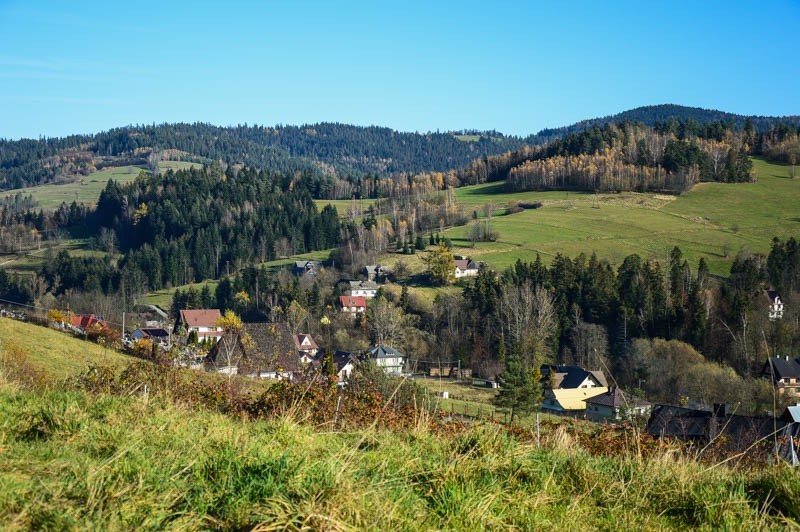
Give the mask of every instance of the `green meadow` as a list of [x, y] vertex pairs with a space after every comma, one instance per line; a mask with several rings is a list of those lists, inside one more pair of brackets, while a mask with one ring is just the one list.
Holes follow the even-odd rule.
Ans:
[[[31, 194], [43, 210], [53, 210], [58, 208], [63, 201], [69, 204], [73, 201], [94, 205], [98, 199], [107, 182], [112, 179], [120, 183], [126, 183], [134, 180], [145, 167], [130, 165], [128, 166], [110, 167], [93, 173], [87, 176], [64, 183], [50, 184], [7, 191], [2, 195], [6, 196], [21, 193], [25, 196]], [[175, 170], [188, 168], [201, 165], [196, 163], [177, 161], [163, 161], [159, 163], [159, 168], [164, 171], [170, 169]]]
[[533, 260], [538, 252], [546, 262], [558, 252], [571, 257], [581, 253], [596, 254], [618, 265], [626, 255], [635, 253], [649, 259], [664, 259], [676, 244], [694, 266], [701, 256], [706, 258], [713, 274], [727, 275], [732, 260], [738, 250], [745, 247], [754, 252], [767, 253], [773, 236], [784, 238], [800, 234], [800, 180], [789, 178], [789, 168], [755, 159], [754, 163], [758, 176], [757, 183], [744, 184], [702, 183], [680, 196], [635, 193], [603, 194], [564, 192], [539, 192], [505, 193], [501, 182], [460, 188], [456, 197], [467, 212], [477, 210], [480, 215], [482, 206], [489, 202], [502, 209], [511, 201], [542, 201], [542, 208], [496, 217], [491, 222], [499, 234], [498, 242], [478, 243], [473, 249], [468, 238], [469, 226], [453, 228], [446, 232], [456, 246], [465, 248], [456, 251], [487, 262], [498, 270], [513, 264], [517, 259]]
[[110, 348], [104, 348], [98, 344], [80, 339], [69, 334], [44, 327], [7, 318], [0, 318], [0, 353], [12, 346], [23, 351], [29, 364], [42, 373], [49, 382], [56, 382], [77, 374], [83, 371], [91, 364], [121, 368], [138, 359], [123, 354]]

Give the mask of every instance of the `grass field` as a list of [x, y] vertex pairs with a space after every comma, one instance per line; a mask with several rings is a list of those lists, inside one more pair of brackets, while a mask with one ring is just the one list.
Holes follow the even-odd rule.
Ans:
[[344, 430], [319, 429], [286, 416], [253, 421], [176, 405], [160, 397], [94, 395], [68, 391], [26, 392], [0, 382], [0, 528], [11, 530], [252, 530], [476, 530], [480, 529], [657, 530], [673, 529], [784, 530], [800, 527], [800, 476], [782, 464], [758, 470], [706, 466], [666, 449], [644, 457], [632, 443], [619, 456], [594, 456], [560, 427], [543, 431], [541, 448], [528, 436], [515, 437], [498, 426], [479, 423], [459, 429], [434, 432], [421, 423], [418, 428], [391, 430], [379, 427]]
[[0, 344], [4, 347], [11, 343], [23, 349], [27, 354], [28, 361], [35, 367], [45, 373], [48, 379], [54, 381], [61, 380], [84, 371], [91, 363], [120, 367], [138, 359], [124, 355], [111, 349], [104, 348], [97, 344], [79, 339], [65, 333], [43, 327], [6, 318], [0, 318]]
[[[121, 166], [107, 168], [91, 174], [81, 179], [62, 184], [51, 184], [14, 190], [3, 193], [4, 196], [20, 193], [24, 195], [32, 195], [42, 209], [53, 210], [59, 207], [62, 202], [70, 203], [74, 201], [94, 205], [109, 180], [113, 179], [120, 183], [125, 183], [134, 180], [144, 168], [139, 166]], [[177, 161], [161, 161], [158, 166], [165, 171], [169, 169], [178, 170], [200, 165], [196, 163]]]
[[486, 184], [458, 189], [458, 201], [469, 212], [491, 201], [500, 208], [512, 200], [542, 201], [542, 208], [495, 218], [493, 223], [500, 236], [496, 243], [480, 243], [473, 249], [467, 239], [468, 227], [453, 228], [445, 233], [458, 245], [466, 247], [455, 251], [487, 262], [496, 269], [503, 269], [519, 259], [532, 260], [539, 252], [545, 261], [559, 252], [571, 257], [583, 252], [587, 254], [594, 252], [616, 264], [629, 254], [636, 253], [646, 258], [664, 259], [673, 246], [678, 245], [694, 267], [701, 256], [706, 258], [713, 274], [727, 275], [734, 254], [744, 246], [755, 252], [768, 253], [772, 236], [786, 237], [800, 234], [800, 218], [798, 208], [800, 200], [800, 181], [789, 178], [789, 168], [756, 159], [754, 163], [758, 174], [758, 182], [751, 184], [704, 183], [677, 197], [649, 194], [595, 194], [558, 192], [527, 192], [512, 194], [503, 192], [502, 184]]

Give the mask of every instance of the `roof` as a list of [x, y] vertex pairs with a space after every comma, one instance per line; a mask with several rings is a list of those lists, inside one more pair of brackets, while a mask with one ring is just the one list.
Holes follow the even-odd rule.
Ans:
[[349, 283], [351, 289], [369, 289], [378, 290], [378, 285], [374, 281], [370, 281], [350, 280]]
[[619, 388], [614, 387], [607, 392], [590, 398], [585, 400], [586, 403], [615, 408], [619, 407], [628, 408], [632, 408], [648, 406], [650, 403], [639, 399], [625, 392]]
[[780, 298], [780, 294], [775, 290], [770, 290], [772, 289], [768, 290], [765, 290], [765, 294], [769, 299], [771, 303], [775, 303], [776, 299]]
[[147, 337], [158, 338], [168, 338], [169, 336], [168, 332], [162, 328], [149, 328], [145, 327], [143, 328], [141, 327], [137, 329], [141, 332], [143, 336]]
[[204, 327], [215, 328], [218, 320], [222, 317], [219, 309], [185, 309], [180, 311], [181, 321], [188, 327]]
[[366, 307], [366, 298], [363, 296], [340, 296], [339, 299], [340, 305], [343, 307]]
[[368, 354], [370, 358], [388, 358], [405, 357], [402, 353], [396, 350], [391, 347], [387, 347], [382, 345], [377, 345], [372, 347], [368, 350]]
[[297, 350], [307, 350], [318, 349], [319, 347], [310, 334], [299, 334], [292, 336], [295, 346]]
[[584, 388], [558, 389], [548, 390], [546, 397], [554, 399], [557, 401], [563, 410], [586, 410], [586, 400], [588, 399], [607, 392], [607, 388], [603, 387], [596, 387], [594, 388]]
[[577, 366], [555, 366], [545, 365], [541, 367], [541, 372], [544, 377], [550, 376], [550, 384], [552, 389], [567, 389], [578, 388], [587, 378], [591, 378], [598, 386], [607, 387], [608, 384], [603, 372], [598, 370], [594, 371], [589, 371]]
[[455, 267], [463, 271], [468, 270], [475, 270], [479, 269], [479, 264], [471, 259], [462, 259], [454, 261]]
[[[238, 366], [240, 374], [244, 374], [278, 370], [285, 371], [299, 371], [301, 367], [291, 333], [285, 324], [267, 323], [246, 323], [243, 328], [250, 341], [245, 344], [240, 337], [236, 343], [231, 356], [232, 364]], [[206, 358], [206, 365], [212, 367], [223, 367], [227, 365], [224, 340], [224, 336], [211, 350]]]
[[787, 422], [794, 423], [800, 423], [800, 404], [796, 404], [788, 407], [781, 416], [780, 419]]
[[334, 364], [336, 368], [337, 372], [339, 372], [349, 363], [355, 365], [358, 361], [358, 357], [354, 354], [350, 352], [342, 351], [335, 351], [333, 358]]
[[654, 436], [665, 436], [708, 441], [723, 433], [730, 438], [730, 447], [744, 450], [749, 448], [757, 441], [770, 435], [777, 429], [783, 428], [787, 423], [765, 416], [715, 415], [711, 411], [659, 404], [654, 406], [647, 424], [647, 432]]
[[71, 323], [74, 327], [78, 327], [85, 330], [89, 330], [91, 328], [100, 328], [104, 329], [109, 328], [107, 324], [102, 318], [96, 317], [93, 313], [88, 315], [74, 315], [71, 319]]
[[763, 374], [768, 377], [774, 377], [774, 380], [778, 380], [788, 378], [800, 378], [800, 361], [797, 359], [790, 359], [787, 357], [770, 357], [767, 364], [765, 364]]
[[299, 270], [312, 271], [320, 266], [320, 262], [313, 260], [302, 260], [300, 261], [295, 261], [294, 266], [295, 270]]

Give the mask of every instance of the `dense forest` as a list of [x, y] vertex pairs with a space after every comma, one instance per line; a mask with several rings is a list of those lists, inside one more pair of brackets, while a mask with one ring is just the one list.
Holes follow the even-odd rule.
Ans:
[[397, 173], [445, 170], [463, 166], [476, 157], [500, 153], [520, 147], [523, 143], [519, 138], [504, 136], [496, 132], [472, 135], [470, 141], [461, 140], [451, 133], [413, 133], [399, 132], [383, 127], [363, 127], [332, 123], [292, 126], [267, 127], [242, 125], [233, 127], [221, 127], [200, 123], [123, 127], [96, 134], [34, 140], [0, 140], [0, 191], [47, 183], [63, 176], [85, 175], [103, 167], [130, 164], [146, 164], [160, 158], [201, 162], [215, 161], [288, 173], [305, 172], [324, 178], [372, 175], [383, 176]]
[[340, 240], [339, 218], [335, 209], [328, 205], [319, 213], [301, 176], [297, 179], [279, 173], [230, 167], [224, 173], [218, 164], [202, 168], [171, 172], [155, 177], [142, 172], [136, 180], [124, 186], [110, 180], [93, 211], [75, 206], [48, 216], [40, 214], [17, 214], [18, 226], [28, 224], [60, 225], [59, 215], [65, 216], [63, 227], [86, 227], [97, 250], [104, 252], [102, 257], [71, 255], [65, 250], [50, 258], [36, 279], [42, 285], [33, 295], [38, 296], [46, 292], [56, 297], [77, 291], [121, 296], [127, 305], [144, 292], [221, 276], [238, 270], [248, 264], [270, 260], [278, 256], [335, 247]]
[[500, 155], [477, 159], [469, 166], [454, 174], [452, 181], [466, 184], [505, 180], [510, 191], [558, 189], [593, 191], [660, 191], [679, 193], [702, 181], [747, 182], [753, 179], [748, 155], [762, 155], [771, 160], [793, 164], [800, 158], [800, 128], [780, 121], [765, 132], [759, 132], [752, 122], [746, 122], [744, 128], [738, 129], [733, 122], [710, 122], [702, 125], [692, 120], [669, 120], [651, 127], [640, 123], [626, 122], [596, 126], [552, 141], [542, 146], [529, 146]]
[[613, 115], [581, 121], [566, 127], [545, 129], [541, 130], [536, 136], [541, 143], [557, 138], [562, 138], [571, 133], [576, 133], [597, 126], [601, 127], [607, 124], [620, 124], [624, 122], [633, 122], [651, 126], [672, 121], [690, 121], [700, 125], [716, 122], [722, 122], [729, 123], [739, 129], [743, 129], [749, 123], [759, 132], [767, 132], [780, 122], [795, 126], [800, 126], [800, 116], [774, 117], [751, 115], [742, 115], [715, 110], [671, 104], [662, 104], [639, 107]]
[[[383, 127], [363, 127], [332, 123], [292, 126], [248, 126], [220, 127], [201, 123], [128, 126], [92, 135], [76, 135], [60, 138], [0, 140], [0, 191], [47, 183], [58, 179], [86, 175], [102, 167], [132, 164], [151, 164], [161, 159], [183, 160], [205, 163], [218, 161], [226, 165], [241, 165], [286, 173], [303, 172], [314, 177], [313, 194], [320, 198], [379, 197], [388, 176], [446, 172], [467, 167], [458, 173], [458, 183], [468, 183], [507, 178], [510, 169], [529, 159], [536, 148], [584, 131], [627, 123], [634, 123], [676, 131], [683, 126], [689, 135], [711, 123], [720, 123], [738, 131], [750, 128], [754, 134], [773, 136], [772, 144], [762, 152], [777, 149], [776, 159], [790, 162], [787, 153], [795, 153], [800, 117], [749, 117], [716, 111], [673, 105], [641, 107], [612, 116], [583, 121], [563, 128], [547, 129], [523, 139], [496, 132], [469, 131], [426, 134], [399, 132]], [[750, 145], [751, 150], [762, 151], [761, 147]], [[581, 154], [568, 148], [569, 155]], [[496, 160], [490, 156], [504, 154]]]

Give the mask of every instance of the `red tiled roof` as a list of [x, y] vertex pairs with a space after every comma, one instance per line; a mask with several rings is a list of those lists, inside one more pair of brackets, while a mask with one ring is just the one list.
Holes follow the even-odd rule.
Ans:
[[104, 329], [108, 327], [106, 323], [102, 320], [97, 318], [92, 314], [88, 315], [75, 315], [71, 317], [71, 322], [74, 327], [78, 327], [83, 329], [88, 330], [93, 327], [99, 327]]
[[181, 319], [187, 328], [192, 327], [215, 327], [216, 321], [222, 317], [219, 309], [186, 309], [180, 311]]
[[343, 307], [366, 307], [366, 298], [363, 296], [339, 296], [340, 305]]

